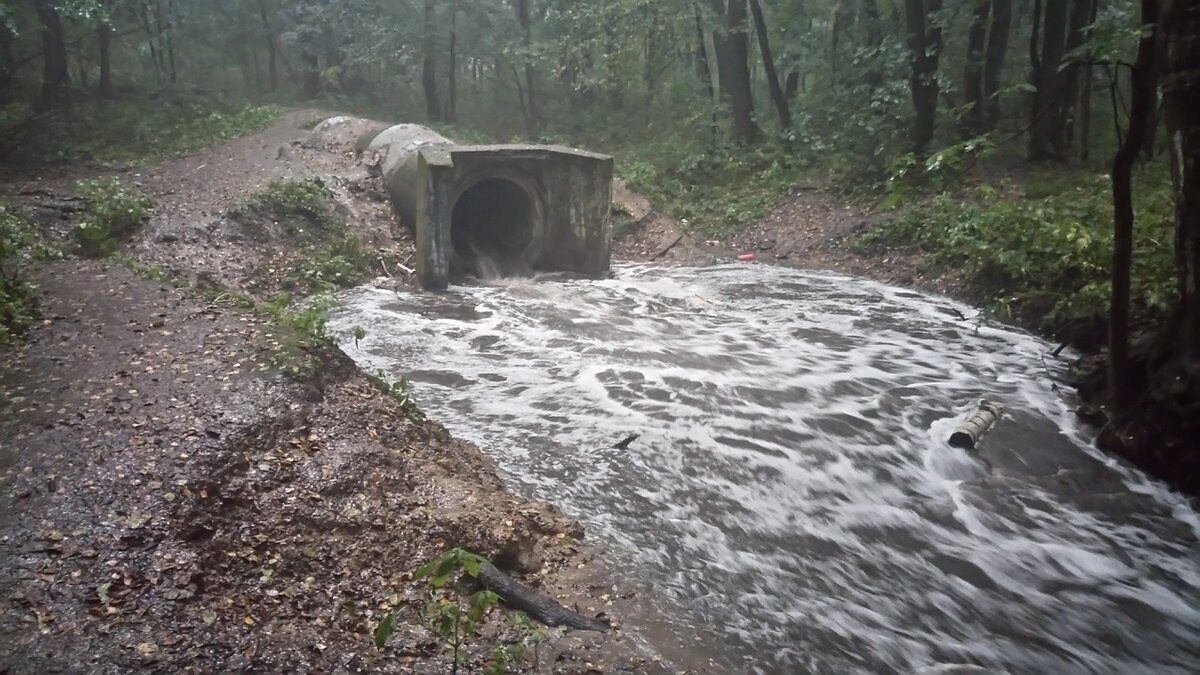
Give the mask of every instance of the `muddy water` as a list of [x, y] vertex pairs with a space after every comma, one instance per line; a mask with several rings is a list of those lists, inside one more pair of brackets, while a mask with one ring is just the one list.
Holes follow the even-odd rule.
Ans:
[[[1200, 520], [1186, 502], [1140, 474], [1093, 451], [1052, 380], [1064, 367], [1047, 354], [1052, 346], [1025, 334], [959, 320], [953, 303], [859, 280], [749, 265], [700, 269], [622, 268], [608, 281], [536, 280], [457, 288], [438, 296], [365, 288], [349, 293], [330, 327], [345, 335], [361, 324], [368, 337], [346, 351], [367, 367], [410, 377], [422, 408], [489, 452], [521, 491], [554, 502], [588, 523], [632, 583], [650, 590], [662, 616], [701, 636], [726, 672], [910, 672], [954, 663], [1015, 672], [1185, 673], [1200, 670]], [[1006, 404], [1005, 418], [975, 453], [951, 448], [943, 441], [984, 395]], [[642, 434], [626, 450], [611, 447], [629, 432]]]

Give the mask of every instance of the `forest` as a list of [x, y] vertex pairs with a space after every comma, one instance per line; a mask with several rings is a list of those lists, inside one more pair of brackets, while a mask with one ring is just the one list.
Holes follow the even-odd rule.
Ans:
[[[814, 180], [853, 199], [881, 205], [885, 223], [862, 238], [862, 247], [917, 247], [941, 265], [968, 267], [973, 300], [1088, 351], [1108, 346], [1111, 401], [1118, 411], [1152, 396], [1147, 371], [1175, 373], [1195, 347], [1195, 233], [1183, 210], [1191, 165], [1182, 157], [1189, 135], [1190, 3], [1123, 0], [984, 0], [946, 4], [937, 0], [786, 0], [772, 3], [711, 0], [348, 1], [8, 0], [0, 6], [0, 147], [10, 159], [116, 162], [181, 151], [267, 123], [278, 107], [304, 103], [388, 118], [426, 122], [466, 139], [547, 141], [600, 149], [617, 155], [624, 180], [707, 237], [727, 236], [755, 222], [792, 186]], [[1196, 392], [1190, 375], [1169, 387]]]
[[[0, 580], [0, 672], [120, 670], [527, 671], [686, 673], [717, 671], [921, 671], [962, 665], [1008, 671], [1195, 670], [1195, 496], [1200, 494], [1200, 8], [1197, 0], [0, 0]], [[423, 226], [403, 215], [384, 162], [405, 141], [375, 142], [407, 123], [424, 125], [413, 138], [585, 150], [596, 189], [555, 213], [599, 203], [587, 244], [607, 274], [580, 282], [415, 289]], [[533, 221], [544, 205], [519, 184], [476, 175], [447, 201], [450, 252], [492, 224], [455, 231], [455, 218]], [[966, 418], [973, 424], [968, 446], [943, 443], [943, 433]]]

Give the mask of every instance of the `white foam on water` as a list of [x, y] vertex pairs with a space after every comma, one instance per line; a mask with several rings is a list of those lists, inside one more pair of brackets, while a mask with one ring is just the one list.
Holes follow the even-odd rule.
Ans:
[[[645, 583], [662, 612], [710, 631], [730, 670], [768, 672], [916, 671], [970, 663], [1010, 672], [1194, 672], [1200, 660], [1200, 519], [1186, 500], [1133, 468], [1097, 451], [1050, 377], [1063, 377], [1065, 362], [1048, 356], [1054, 345], [1001, 325], [960, 321], [954, 312], [975, 313], [958, 303], [857, 279], [753, 265], [695, 269], [623, 267], [603, 281], [506, 280], [429, 295], [364, 287], [346, 294], [329, 327], [346, 335], [362, 325], [368, 337], [343, 348], [366, 368], [412, 377], [416, 399], [429, 414], [491, 454], [512, 484], [585, 520], [634, 583]], [[944, 439], [983, 396], [1005, 403], [1005, 415], [974, 452], [950, 448]], [[624, 451], [611, 446], [632, 431], [642, 435]]]

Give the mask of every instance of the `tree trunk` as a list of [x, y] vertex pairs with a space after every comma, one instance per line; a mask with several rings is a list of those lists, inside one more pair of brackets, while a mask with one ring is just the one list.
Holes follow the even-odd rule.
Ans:
[[718, 130], [717, 105], [718, 101], [713, 82], [713, 77], [706, 42], [706, 35], [704, 30], [700, 7], [697, 3], [693, 1], [693, 9], [697, 39], [698, 72], [707, 92], [711, 117], [711, 126], [714, 142], [717, 138]]
[[522, 30], [523, 45], [525, 49], [524, 60], [525, 97], [527, 109], [527, 132], [531, 138], [535, 138], [540, 132], [541, 121], [534, 83], [534, 71], [530, 52], [532, 41], [531, 14], [531, 0], [516, 0], [516, 10], [518, 22]]
[[1012, 19], [1012, 0], [992, 0], [992, 21], [989, 32], [984, 64], [983, 83], [983, 93], [985, 100], [986, 118], [989, 130], [996, 128], [1000, 118], [1000, 90], [1001, 76], [1009, 43]]
[[934, 135], [939, 86], [937, 76], [938, 61], [941, 48], [941, 30], [931, 16], [942, 9], [941, 0], [905, 0], [905, 12], [911, 68], [910, 86], [914, 107], [914, 120], [911, 136], [914, 152], [921, 157], [926, 153]]
[[1067, 0], [1046, 0], [1045, 12], [1041, 19], [1041, 36], [1039, 45], [1036, 31], [1033, 39], [1036, 56], [1033, 60], [1032, 84], [1035, 89], [1033, 99], [1029, 153], [1029, 159], [1062, 159], [1065, 145], [1064, 128], [1062, 117], [1065, 78], [1060, 70], [1066, 47], [1068, 8]]
[[269, 18], [269, 13], [266, 0], [258, 0], [258, 6], [261, 24], [268, 53], [268, 62], [269, 84], [271, 92], [276, 92], [278, 88], [277, 48], [276, 37]]
[[760, 131], [755, 119], [753, 97], [749, 69], [749, 48], [746, 30], [746, 7], [742, 0], [712, 0], [714, 9], [724, 20], [724, 26], [713, 34], [714, 43], [718, 64], [718, 74], [722, 93], [729, 98], [733, 125], [734, 140], [741, 143], [754, 143], [760, 138]]
[[792, 126], [788, 101], [780, 82], [770, 47], [768, 32], [764, 16], [758, 0], [747, 0], [752, 14], [756, 30], [765, 72], [782, 131], [786, 133]]
[[174, 6], [174, 0], [168, 0], [167, 11], [166, 36], [166, 44], [168, 56], [170, 83], [173, 87], [177, 84], [178, 78], [177, 74], [176, 57], [174, 47], [174, 35], [176, 18]]
[[[1065, 80], [1058, 121], [1063, 128], [1061, 133], [1067, 146], [1071, 146], [1074, 140], [1076, 120], [1076, 110], [1079, 100], [1079, 85], [1081, 65], [1079, 58], [1072, 57], [1070, 64], [1062, 74]], [[1066, 53], [1070, 54], [1082, 46], [1087, 38], [1087, 30], [1092, 12], [1094, 0], [1074, 0], [1071, 11], [1066, 48]]]
[[[1134, 218], [1131, 181], [1133, 165], [1145, 141], [1154, 92], [1154, 35], [1144, 35], [1139, 42], [1137, 59], [1132, 69], [1131, 85], [1132, 93], [1132, 106], [1128, 133], [1113, 162], [1112, 177], [1114, 212], [1114, 236], [1109, 336], [1108, 375], [1109, 392], [1114, 411], [1118, 417], [1129, 411], [1136, 393], [1130, 383], [1131, 371], [1129, 364], [1129, 327], [1132, 252]], [[1141, 0], [1143, 25], [1156, 23], [1158, 0]]]
[[319, 97], [321, 93], [320, 59], [314, 45], [301, 43], [301, 57], [303, 72], [302, 80], [303, 96], [310, 100]]
[[[1176, 190], [1176, 269], [1178, 283], [1178, 300], [1175, 313], [1179, 348], [1185, 363], [1194, 364], [1200, 357], [1200, 5], [1190, 0], [1169, 0], [1165, 7], [1162, 25], [1165, 36], [1163, 90], [1165, 102], [1165, 113], [1170, 141], [1177, 156], [1175, 180]], [[1194, 365], [1190, 374], [1195, 389]]]
[[70, 79], [63, 25], [57, 9], [52, 0], [37, 0], [36, 8], [41, 30], [42, 51], [44, 64], [41, 93], [36, 106], [37, 111], [42, 112], [58, 106], [66, 101], [65, 91]]
[[156, 84], [162, 85], [163, 70], [162, 63], [157, 46], [156, 35], [150, 21], [148, 3], [143, 1], [138, 4], [138, 14], [143, 30], [146, 34], [147, 38], [147, 44], [151, 58], [152, 65], [154, 70]]
[[[1083, 70], [1082, 92], [1080, 99], [1080, 162], [1087, 162], [1090, 155], [1093, 84], [1095, 76], [1090, 60]], [[1091, 4], [1091, 13], [1088, 24], [1092, 25], [1096, 22], [1098, 14], [1099, 0], [1094, 0]]]
[[971, 23], [968, 30], [966, 65], [964, 76], [964, 91], [967, 105], [970, 106], [964, 117], [964, 136], [970, 138], [978, 135], [985, 130], [985, 100], [983, 82], [983, 73], [988, 30], [991, 13], [992, 0], [975, 0]]
[[424, 0], [423, 62], [422, 69], [422, 83], [426, 105], [427, 117], [430, 121], [442, 121], [442, 109], [437, 90], [436, 55], [435, 22], [435, 0]]
[[112, 27], [106, 16], [97, 24], [97, 37], [99, 64], [99, 75], [98, 92], [101, 98], [111, 98], [113, 91], [111, 68], [111, 43]]
[[454, 0], [451, 5], [449, 45], [448, 100], [446, 114], [446, 121], [450, 123], [457, 123], [457, 24], [458, 2]]

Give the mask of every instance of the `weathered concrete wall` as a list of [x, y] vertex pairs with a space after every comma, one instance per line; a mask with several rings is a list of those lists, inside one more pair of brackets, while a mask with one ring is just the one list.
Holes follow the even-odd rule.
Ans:
[[609, 269], [611, 238], [609, 223], [612, 196], [613, 158], [554, 145], [457, 145], [428, 128], [407, 124], [393, 126], [377, 134], [366, 147], [384, 152], [383, 175], [399, 215], [413, 226], [417, 241], [417, 274], [424, 288], [445, 288], [453, 276], [506, 274], [532, 270], [563, 271], [598, 274]]

